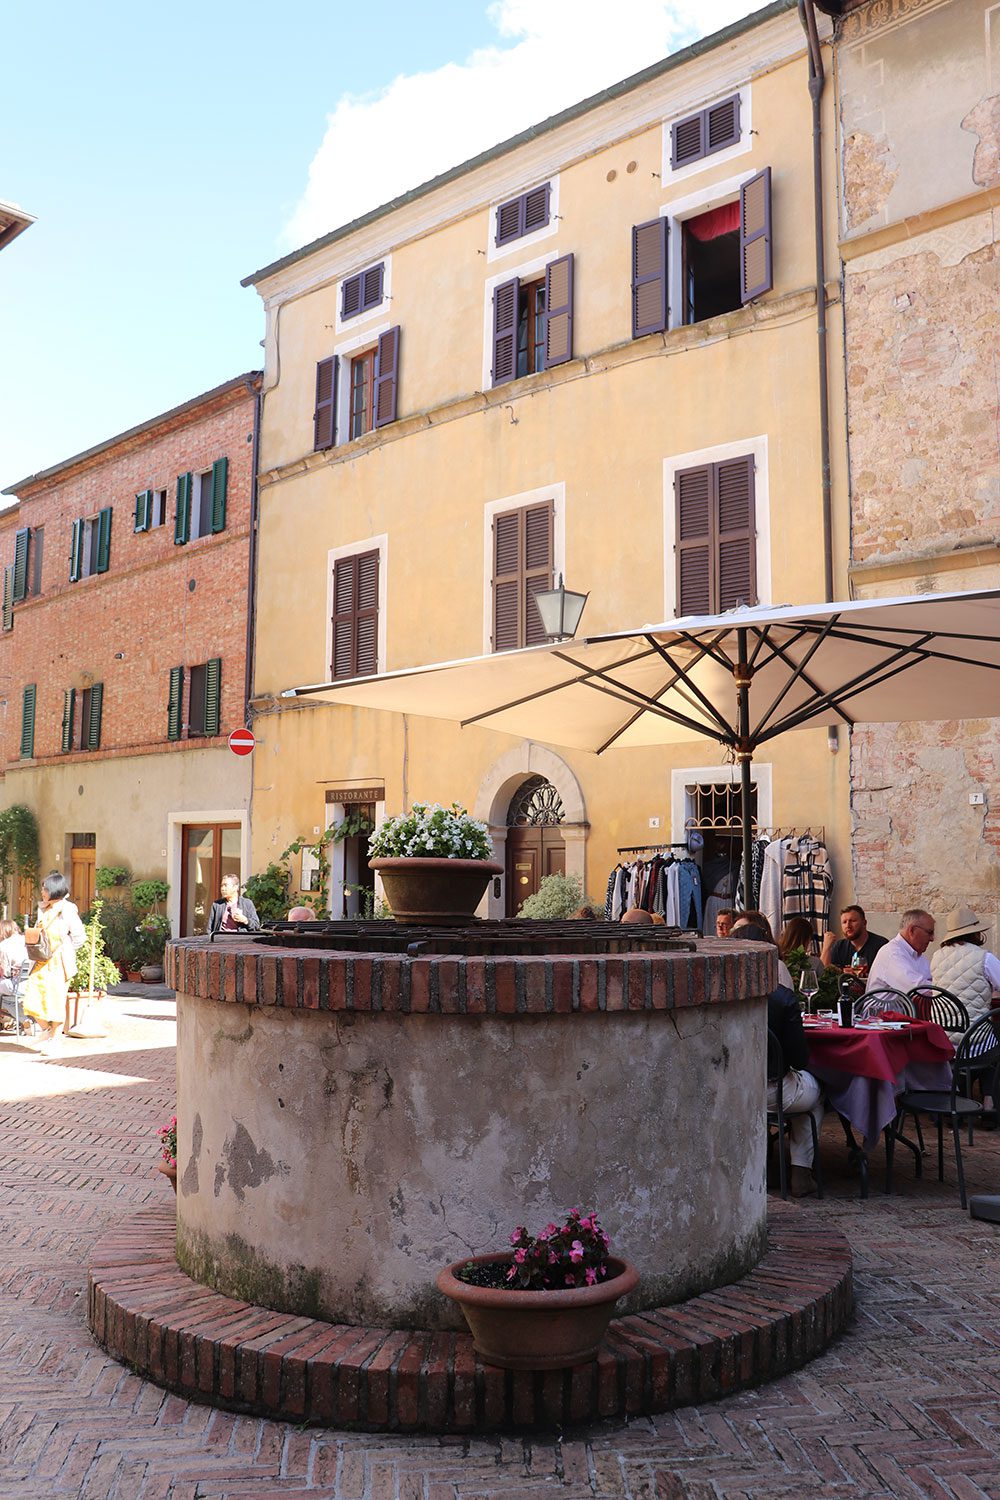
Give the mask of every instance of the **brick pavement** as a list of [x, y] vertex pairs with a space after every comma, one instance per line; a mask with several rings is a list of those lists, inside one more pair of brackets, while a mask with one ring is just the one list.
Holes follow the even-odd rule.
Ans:
[[[830, 1122], [823, 1135], [830, 1196], [792, 1206], [791, 1213], [845, 1230], [854, 1248], [858, 1312], [854, 1327], [828, 1354], [804, 1369], [757, 1391], [625, 1425], [608, 1423], [547, 1440], [365, 1436], [291, 1427], [192, 1405], [136, 1378], [102, 1353], [85, 1328], [85, 1265], [100, 1233], [137, 1207], [162, 1201], [169, 1188], [152, 1170], [155, 1126], [173, 1110], [173, 1008], [161, 999], [120, 997], [110, 1001], [112, 1040], [72, 1044], [60, 1061], [31, 1057], [7, 1040], [0, 1047], [0, 1500], [79, 1496], [79, 1500], [268, 1500], [303, 1495], [350, 1500], [513, 1500], [559, 1495], [574, 1500], [809, 1500], [813, 1497], [919, 1500], [1000, 1500], [1000, 1281], [996, 1269], [999, 1230], [961, 1215], [953, 1186], [912, 1182], [909, 1165], [901, 1162], [895, 1197], [858, 1202], [837, 1130]], [[971, 1191], [1000, 1186], [1000, 1138], [983, 1134], [966, 1157]]]

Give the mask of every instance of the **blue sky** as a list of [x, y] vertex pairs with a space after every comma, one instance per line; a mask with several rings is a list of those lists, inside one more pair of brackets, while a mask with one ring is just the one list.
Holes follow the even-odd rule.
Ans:
[[0, 196], [37, 216], [37, 222], [0, 254], [0, 489], [260, 364], [263, 321], [259, 300], [239, 279], [306, 241], [539, 119], [758, 7], [754, 0], [555, 0], [433, 0], [425, 7], [386, 0], [380, 5], [272, 6], [256, 0], [179, 0], [161, 11], [108, 0], [86, 9], [57, 0], [43, 7], [14, 0], [4, 17], [5, 77], [0, 110]]

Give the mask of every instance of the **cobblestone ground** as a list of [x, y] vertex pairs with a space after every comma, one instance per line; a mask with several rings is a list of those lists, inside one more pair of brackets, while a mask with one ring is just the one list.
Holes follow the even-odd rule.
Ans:
[[[170, 1190], [152, 1169], [156, 1126], [173, 1111], [173, 1004], [145, 997], [109, 1001], [110, 1040], [70, 1043], [60, 1059], [41, 1059], [8, 1040], [0, 1044], [0, 1497], [78, 1497], [82, 1500], [226, 1500], [230, 1497], [336, 1497], [340, 1500], [521, 1500], [531, 1496], [633, 1500], [804, 1500], [808, 1497], [921, 1497], [933, 1500], [1000, 1499], [1000, 1231], [962, 1215], [953, 1186], [913, 1182], [909, 1164], [900, 1163], [897, 1194], [858, 1202], [835, 1121], [826, 1122], [824, 1152], [831, 1178], [827, 1201], [795, 1204], [790, 1212], [837, 1225], [849, 1235], [856, 1258], [858, 1313], [853, 1329], [823, 1359], [761, 1390], [658, 1418], [564, 1433], [558, 1440], [393, 1438], [293, 1428], [194, 1406], [132, 1376], [95, 1346], [85, 1326], [85, 1270], [90, 1248], [106, 1227]], [[967, 1157], [972, 1190], [1000, 1190], [1000, 1137], [982, 1134]]]

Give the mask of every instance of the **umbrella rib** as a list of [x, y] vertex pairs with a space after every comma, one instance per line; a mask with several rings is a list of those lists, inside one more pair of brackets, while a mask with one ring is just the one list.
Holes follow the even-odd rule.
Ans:
[[[964, 664], [996, 670], [1000, 670], [1000, 663], [994, 663], [980, 659], [962, 657], [928, 648], [927, 642], [943, 637], [943, 633], [930, 630], [922, 632], [918, 640], [902, 645], [880, 639], [872, 639], [848, 627], [839, 627], [830, 632], [832, 638], [870, 646], [883, 651], [893, 649], [912, 652], [919, 655], [921, 660], [932, 659], [948, 663]], [[984, 640], [980, 637], [958, 637], [962, 639]], [[810, 633], [817, 627], [807, 626]], [[917, 635], [911, 631], [906, 633]]]
[[[710, 700], [691, 679], [686, 670], [675, 663], [664, 646], [656, 641], [654, 637], [648, 636], [646, 638], [655, 648], [673, 672], [681, 679], [692, 694], [696, 697], [703, 708], [726, 734], [732, 734], [732, 727]], [[705, 651], [701, 655], [710, 655], [713, 653]], [[697, 665], [697, 660], [691, 666]]]
[[[585, 681], [596, 669], [588, 669], [561, 652], [554, 651], [551, 655], [573, 667], [579, 673], [576, 677], [550, 685], [460, 721], [460, 727], [467, 727], [497, 714], [533, 701]], [[655, 651], [647, 651], [612, 664], [611, 670], [642, 659], [646, 656], [655, 655]]]
[[785, 718], [761, 736], [761, 742], [768, 740], [784, 730], [793, 729], [806, 722], [826, 705], [840, 712], [840, 700], [850, 696], [862, 684], [869, 690], [880, 686], [885, 682], [920, 663], [924, 658], [918, 655], [915, 659], [899, 662], [900, 657], [912, 654], [908, 648], [900, 648], [890, 659], [877, 668], [868, 679], [863, 672], [840, 688], [831, 690], [818, 702], [807, 711], [801, 710]]
[[[728, 628], [717, 632], [714, 638], [708, 642], [701, 641], [687, 631], [676, 631], [677, 638], [694, 648], [698, 653], [698, 658], [707, 655], [724, 669], [731, 672], [734, 664], [731, 658], [721, 649], [716, 649], [728, 633]], [[655, 641], [655, 637], [647, 635], [646, 639]]]
[[[791, 674], [765, 713], [759, 720], [754, 732], [754, 739], [759, 738], [768, 722], [772, 717], [782, 701], [798, 679], [802, 680], [812, 692], [814, 701], [821, 700], [824, 692], [805, 669], [813, 656], [827, 637], [837, 617], [833, 616], [824, 630], [816, 636], [801, 663], [796, 665], [786, 654], [786, 650], [780, 646], [775, 644], [773, 648], [784, 662], [793, 669]], [[849, 727], [853, 728], [853, 722], [848, 715], [838, 708], [837, 710]]]
[[[609, 685], [588, 679], [580, 684], [606, 694], [635, 707], [637, 697], [642, 705], [638, 717], [644, 712], [650, 712], [680, 726], [688, 728], [700, 735], [704, 735], [725, 743], [723, 736], [715, 733], [702, 723], [676, 711], [665, 707], [655, 699], [650, 698], [629, 688], [613, 682]], [[592, 676], [600, 676], [603, 674], [594, 672]]]

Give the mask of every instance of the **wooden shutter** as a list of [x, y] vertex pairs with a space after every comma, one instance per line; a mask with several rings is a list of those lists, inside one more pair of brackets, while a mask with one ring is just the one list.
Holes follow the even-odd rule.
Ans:
[[72, 748], [72, 739], [75, 702], [75, 689], [71, 688], [64, 691], [64, 701], [61, 732], [61, 753], [68, 753]]
[[377, 549], [369, 552], [338, 559], [334, 564], [331, 678], [342, 679], [374, 673], [378, 667], [378, 630], [379, 556]]
[[500, 205], [497, 212], [495, 243], [499, 246], [520, 236], [522, 219], [523, 199], [519, 197]]
[[704, 154], [704, 112], [699, 112], [674, 123], [671, 129], [671, 167], [675, 170], [701, 158]]
[[167, 739], [172, 740], [177, 740], [181, 737], [182, 717], [182, 706], [184, 683], [184, 666], [180, 666], [170, 669], [169, 686]]
[[99, 512], [97, 528], [97, 548], [96, 567], [92, 570], [98, 573], [104, 573], [108, 571], [110, 558], [110, 551], [113, 507], [105, 507]]
[[713, 610], [720, 612], [733, 608], [740, 604], [751, 605], [756, 604], [756, 543], [754, 501], [754, 461], [751, 455], [715, 465], [715, 484], [717, 503], [718, 562], [718, 597]]
[[714, 584], [713, 465], [706, 465], [681, 471], [675, 475], [675, 546], [677, 575], [676, 602], [678, 616], [711, 614], [714, 596]]
[[542, 621], [534, 602], [534, 593], [552, 588], [553, 524], [553, 507], [550, 501], [540, 505], [526, 508], [521, 513], [523, 520], [523, 556], [524, 560], [523, 631], [521, 644], [528, 646], [546, 641], [547, 637]]
[[384, 263], [380, 263], [368, 269], [362, 275], [361, 304], [361, 310], [366, 311], [379, 305], [383, 298]]
[[498, 651], [512, 649], [541, 642], [547, 638], [539, 615], [533, 601], [535, 593], [552, 586], [554, 511], [551, 501], [500, 514], [494, 518], [493, 543], [493, 650]]
[[735, 94], [705, 109], [674, 123], [671, 129], [671, 167], [675, 170], [739, 142], [740, 138], [740, 95]]
[[338, 358], [334, 356], [317, 362], [316, 371], [316, 394], [314, 414], [314, 451], [323, 451], [335, 445], [336, 431], [336, 407], [338, 383]]
[[100, 748], [103, 695], [103, 683], [94, 683], [90, 690], [88, 722], [84, 729], [85, 738], [84, 742], [88, 751]]
[[15, 552], [12, 602], [20, 602], [27, 596], [30, 528], [22, 528], [17, 531], [15, 537]]
[[9, 631], [13, 629], [13, 600], [14, 564], [10, 564], [4, 570], [3, 602], [2, 611], [2, 631]]
[[773, 285], [771, 209], [771, 168], [767, 167], [740, 187], [740, 237], [741, 301], [745, 303], [771, 290]]
[[145, 490], [135, 496], [134, 532], [145, 532], [150, 530], [152, 524], [153, 494], [152, 490]]
[[379, 336], [377, 348], [375, 372], [374, 409], [374, 427], [379, 428], [396, 420], [400, 337], [400, 328], [396, 325]]
[[495, 287], [493, 313], [493, 357], [492, 384], [496, 386], [514, 378], [516, 368], [518, 312], [520, 288], [520, 280], [516, 277]]
[[357, 559], [357, 593], [354, 676], [374, 674], [378, 667], [378, 583], [379, 553], [375, 550], [361, 555]]
[[356, 592], [356, 557], [336, 559], [334, 566], [333, 595], [331, 679], [348, 678], [354, 676], [354, 623]]
[[544, 368], [550, 368], [572, 359], [573, 311], [573, 284], [574, 258], [572, 253], [551, 262], [546, 268], [545, 286], [546, 302], [545, 323]]
[[521, 218], [521, 234], [527, 234], [546, 226], [549, 222], [550, 183], [546, 183], [522, 196], [523, 208]]
[[187, 544], [190, 536], [191, 502], [193, 483], [193, 477], [191, 471], [179, 476], [177, 480], [174, 543], [178, 545]]
[[26, 759], [34, 758], [35, 717], [37, 688], [35, 684], [25, 686], [23, 693], [22, 716], [22, 727], [20, 747], [20, 757]]
[[213, 463], [212, 470], [212, 501], [211, 530], [212, 534], [220, 533], [225, 529], [226, 521], [228, 466], [228, 458], [224, 456]]
[[632, 228], [632, 337], [636, 338], [666, 329], [668, 320], [668, 220], [663, 215], [654, 220]]
[[359, 273], [343, 281], [341, 291], [341, 318], [345, 319], [356, 315], [361, 309], [362, 285], [362, 274]]
[[78, 581], [82, 574], [84, 538], [84, 519], [78, 519], [73, 522], [71, 538], [70, 581]]
[[220, 731], [221, 693], [221, 658], [213, 658], [206, 663], [205, 680], [204, 731], [205, 736], [217, 736]]

